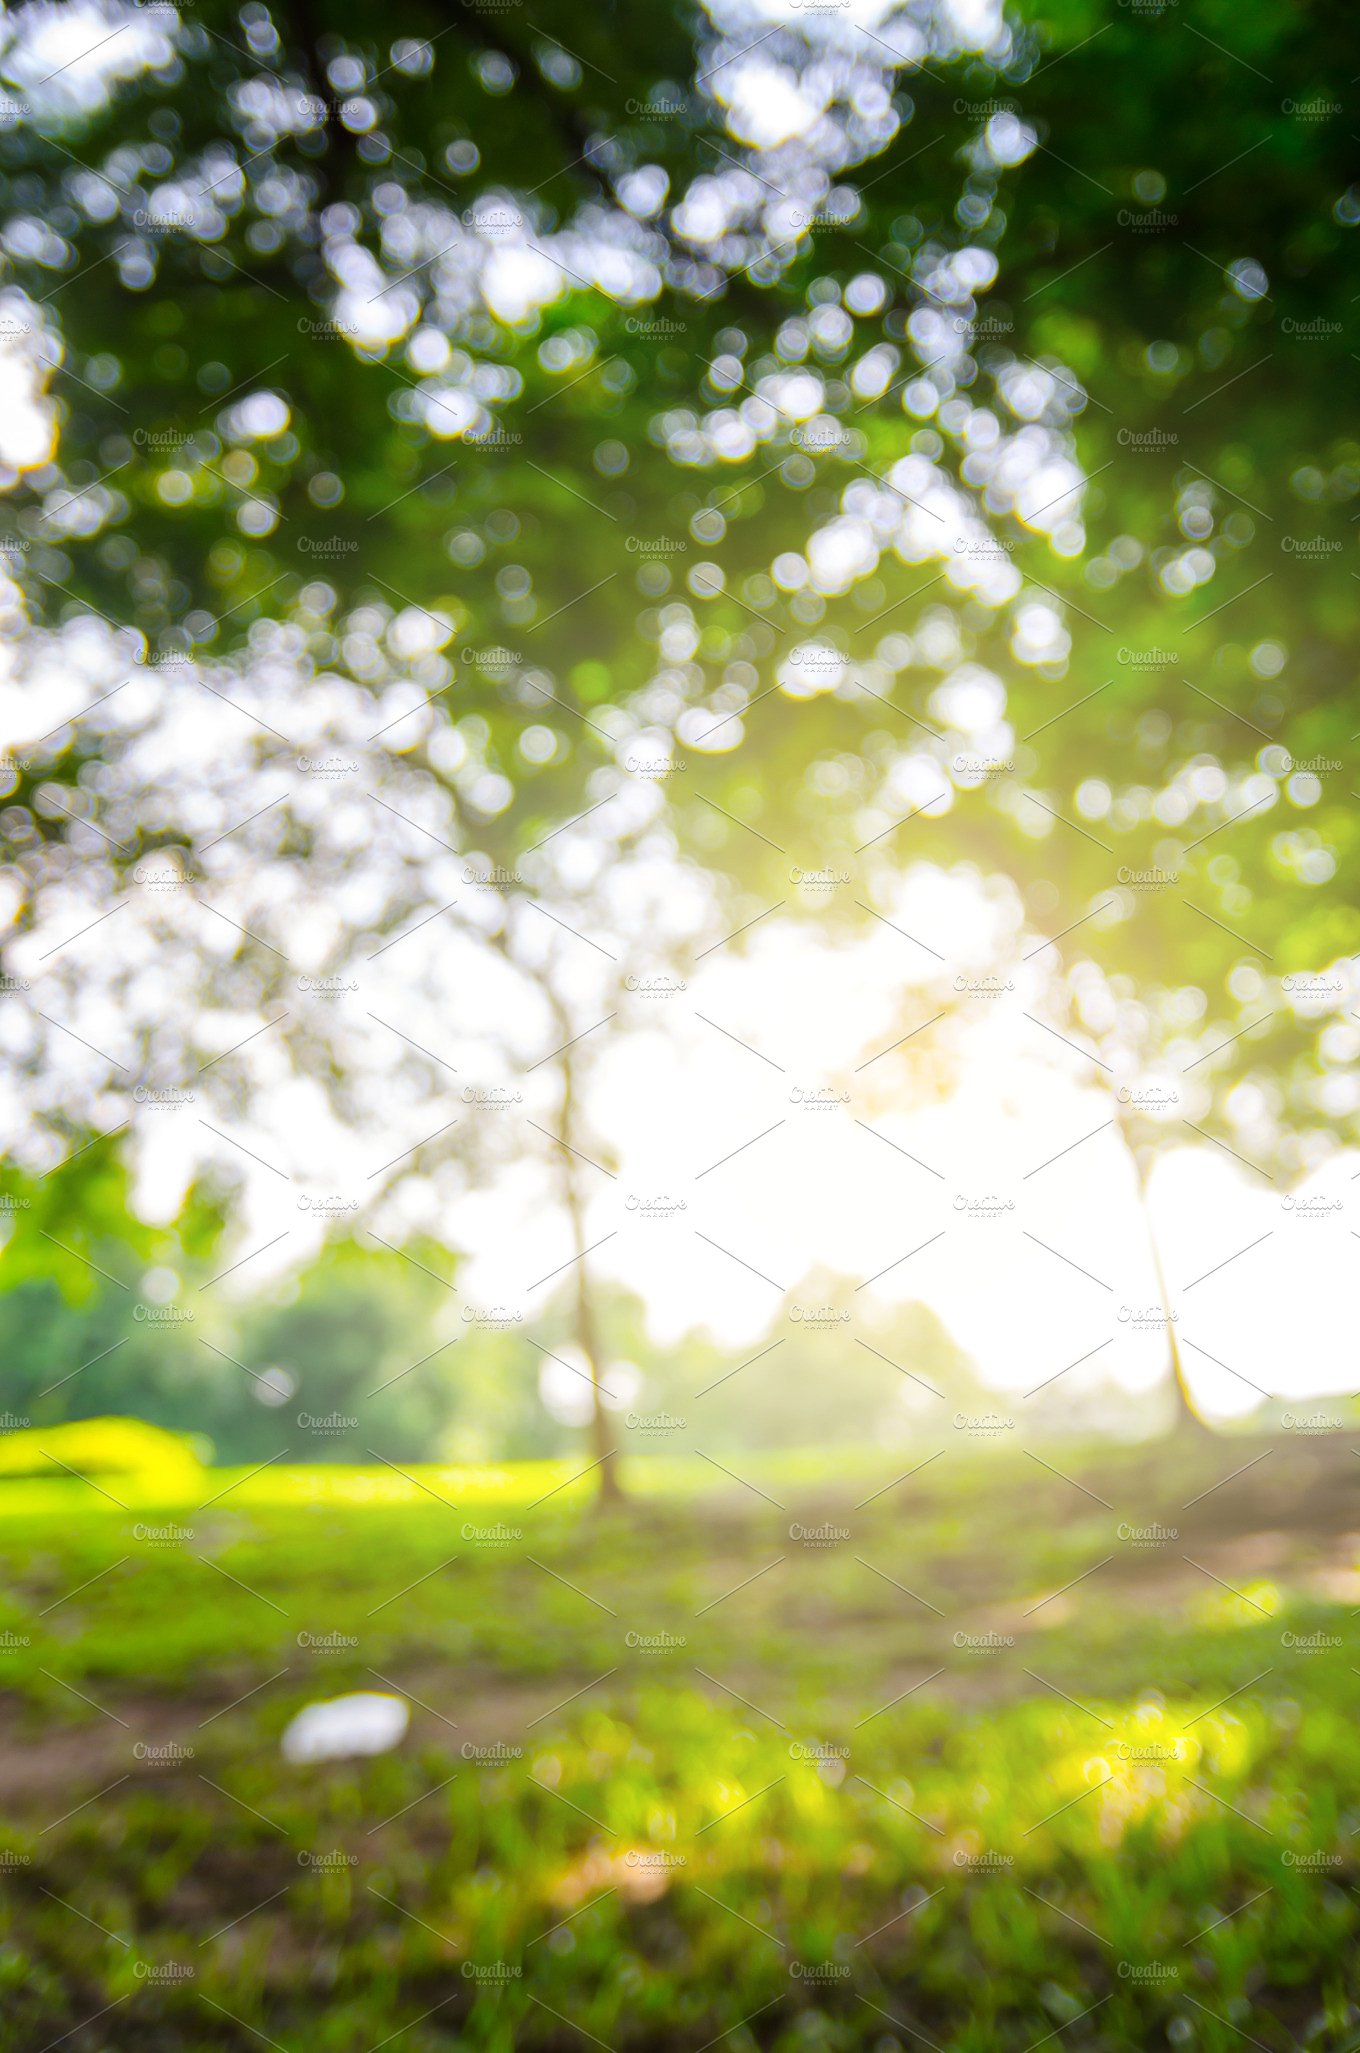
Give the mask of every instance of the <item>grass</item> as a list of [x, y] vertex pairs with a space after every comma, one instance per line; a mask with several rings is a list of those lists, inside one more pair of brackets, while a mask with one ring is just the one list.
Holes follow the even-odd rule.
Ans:
[[[627, 1506], [604, 1515], [569, 1469], [271, 1469], [12, 1482], [0, 1490], [0, 1799], [0, 2010], [21, 2053], [220, 2053], [271, 2044], [293, 2053], [539, 2049], [942, 2047], [960, 2053], [1071, 2049], [1360, 2047], [1354, 1989], [1360, 1808], [1360, 1684], [1350, 1647], [1360, 1582], [1348, 1447], [1191, 1437], [1139, 1448], [952, 1446], [902, 1481], [881, 1456], [740, 1463], [742, 1482], [697, 1463], [633, 1463]], [[281, 1731], [305, 1703], [354, 1689], [396, 1689], [413, 1707], [407, 1740], [382, 1758], [299, 1768], [281, 1758]]]

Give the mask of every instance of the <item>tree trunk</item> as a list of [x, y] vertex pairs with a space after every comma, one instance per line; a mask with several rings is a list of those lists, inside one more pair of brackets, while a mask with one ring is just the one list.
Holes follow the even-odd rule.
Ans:
[[618, 1471], [618, 1451], [613, 1425], [600, 1389], [601, 1349], [591, 1289], [585, 1263], [585, 1220], [576, 1155], [571, 1151], [577, 1144], [576, 1102], [570, 1054], [564, 1054], [562, 1065], [563, 1089], [559, 1138], [563, 1145], [563, 1185], [565, 1202], [570, 1220], [575, 1254], [575, 1343], [588, 1365], [592, 1391], [591, 1437], [601, 1500], [606, 1503], [619, 1501], [623, 1494]]
[[1176, 1408], [1175, 1431], [1205, 1433], [1210, 1430], [1198, 1412], [1190, 1395], [1175, 1327], [1171, 1319], [1171, 1305], [1148, 1196], [1148, 1182], [1142, 1159], [1121, 1120], [1120, 1129], [1134, 1165], [1139, 1196], [1161, 1307], [1166, 1320], [1165, 1328]]

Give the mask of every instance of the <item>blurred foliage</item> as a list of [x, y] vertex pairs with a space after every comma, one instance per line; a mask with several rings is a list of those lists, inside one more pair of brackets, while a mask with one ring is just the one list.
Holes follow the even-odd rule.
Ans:
[[[204, 683], [255, 722], [250, 799], [269, 815], [228, 850], [234, 867], [295, 880], [321, 832], [271, 781], [291, 721], [338, 679], [382, 737], [388, 799], [509, 876], [572, 817], [640, 783], [628, 761], [642, 740], [672, 749], [690, 774], [648, 783], [658, 810], [623, 815], [611, 853], [657, 845], [716, 878], [736, 926], [771, 905], [843, 926], [885, 911], [913, 861], [1015, 877], [1027, 914], [1015, 959], [1055, 933], [1053, 1010], [1119, 1073], [1195, 1069], [1180, 1109], [1265, 1168], [1296, 1176], [1353, 1124], [1353, 775], [1356, 441], [1335, 403], [1351, 364], [1348, 241], [1360, 216], [1347, 133], [1328, 80], [1348, 22], [1339, 5], [1286, 9], [1031, 6], [964, 36], [946, 13], [904, 12], [887, 38], [832, 19], [774, 28], [761, 46], [792, 86], [831, 65], [824, 120], [760, 148], [724, 80], [750, 36], [737, 12], [457, 8], [448, 19], [405, 1], [395, 9], [212, 6], [144, 22], [155, 60], [102, 94], [35, 79], [10, 46], [12, 84], [33, 97], [0, 136], [7, 322], [50, 386], [60, 442], [9, 480], [11, 630], [34, 661], [101, 621], [172, 702]], [[165, 706], [124, 720], [116, 702], [57, 728], [9, 767], [5, 828], [20, 939], [58, 886], [113, 890], [156, 849], [203, 857], [171, 781], [142, 789], [131, 761]], [[113, 1173], [78, 1158], [49, 1183], [5, 1254], [37, 1339], [20, 1343], [15, 1403], [112, 1330], [79, 1268], [46, 1286], [47, 1231], [111, 1270], [169, 1244], [113, 1213]], [[345, 1405], [410, 1312], [337, 1259], [346, 1284], [330, 1312], [312, 1283], [250, 1333], [322, 1413]], [[153, 1417], [246, 1447], [266, 1417], [149, 1335], [125, 1356]], [[345, 930], [335, 957], [430, 913], [433, 887], [418, 864], [348, 900], [362, 846], [324, 874]], [[248, 932], [196, 987], [206, 1002], [264, 1008], [282, 990], [279, 952]], [[394, 1454], [456, 1427], [454, 1395], [416, 1377], [390, 1399]], [[918, 463], [967, 546], [911, 534], [903, 463]], [[506, 1445], [545, 1452], [553, 1434], [515, 1389], [493, 1403]], [[352, 1082], [300, 1018], [278, 1037], [342, 1102]], [[177, 1007], [144, 1033], [148, 1076], [175, 1069], [192, 1026]], [[518, 317], [498, 259], [538, 252], [552, 280]], [[812, 903], [788, 890], [790, 853], [855, 885]], [[819, 543], [850, 528], [869, 552], [851, 573], [815, 575]], [[6, 990], [23, 1063], [44, 1059], [32, 1006]], [[1144, 1151], [1186, 1132], [1131, 1109], [1124, 1130]], [[1066, 478], [1070, 520], [1026, 499], [1035, 475]], [[948, 971], [902, 990], [963, 1013]], [[227, 1203], [215, 1189], [179, 1234], [209, 1236]], [[96, 1129], [85, 1099], [56, 1122], [73, 1147]], [[528, 890], [514, 886], [492, 943], [504, 949]], [[1339, 996], [1289, 992], [1340, 967]], [[944, 798], [904, 801], [928, 772]], [[87, 1402], [112, 1403], [95, 1364]]]
[[116, 1417], [92, 1417], [75, 1423], [45, 1427], [39, 1431], [13, 1430], [0, 1437], [0, 1480], [11, 1482], [24, 1478], [60, 1479], [61, 1469], [74, 1470], [79, 1477], [130, 1477], [156, 1501], [186, 1486], [196, 1490], [206, 1480], [199, 1455], [207, 1451], [202, 1445], [139, 1420]]
[[[682, 8], [645, 17], [608, 6], [568, 29], [575, 55], [517, 12], [459, 9], [426, 45], [427, 11], [375, 28], [365, 10], [252, 9], [183, 21], [161, 64], [90, 110], [18, 125], [0, 139], [0, 205], [50, 223], [47, 237], [12, 238], [10, 279], [46, 311], [59, 357], [60, 458], [20, 479], [13, 500], [26, 607], [53, 620], [89, 607], [132, 628], [148, 655], [264, 648], [258, 618], [291, 619], [314, 666], [391, 686], [373, 631], [402, 602], [436, 609], [461, 659], [451, 701], [398, 741], [410, 791], [449, 780], [438, 739], [455, 720], [514, 798], [490, 819], [451, 793], [489, 859], [504, 865], [604, 789], [619, 741], [658, 707], [656, 638], [693, 616], [694, 652], [662, 671], [679, 707], [752, 712], [694, 765], [729, 810], [830, 864], [853, 859], [859, 821], [909, 744], [943, 768], [972, 737], [942, 721], [939, 670], [984, 665], [1004, 681], [1016, 762], [861, 868], [906, 856], [1015, 870], [1050, 925], [1116, 901], [1079, 943], [1154, 1015], [1170, 955], [1179, 988], [1202, 990], [1215, 1040], [1260, 1011], [1262, 976], [1321, 967], [1356, 948], [1358, 914], [1328, 884], [1355, 831], [1344, 774], [1291, 780], [1289, 760], [1349, 763], [1353, 529], [1360, 456], [1331, 399], [1349, 364], [1347, 238], [1357, 218], [1347, 138], [1325, 84], [1343, 9], [1235, 11], [1221, 0], [1192, 25], [1171, 7], [1036, 9], [971, 56], [952, 46], [893, 71], [889, 43], [836, 24], [780, 29], [764, 45], [795, 77], [829, 42], [852, 72], [831, 141], [748, 150], [724, 126], [720, 84], [687, 85], [694, 64], [734, 47]], [[1062, 654], [1016, 661], [1015, 608], [938, 586], [913, 609], [924, 565], [891, 557], [841, 591], [779, 593], [767, 573], [910, 448], [969, 490], [1023, 576], [1022, 604], [1056, 595]], [[1015, 428], [1015, 370], [1050, 367], [1039, 416], [1081, 456], [1083, 550], [1024, 520], [986, 469], [987, 421]], [[478, 298], [504, 195], [523, 241], [569, 230], [619, 254], [620, 297], [582, 280], [518, 324]], [[801, 362], [823, 381], [826, 447], [777, 423], [743, 462], [705, 455], [701, 426]], [[1209, 1075], [1257, 1067], [1297, 1120], [1325, 1118], [1313, 1024], [1288, 1006]], [[868, 627], [892, 611], [870, 674], [884, 681], [756, 709], [777, 651], [813, 632], [863, 668]], [[666, 810], [681, 843], [767, 901], [782, 865], [704, 805], [695, 788]], [[64, 728], [17, 783], [10, 812], [48, 840], [70, 833], [41, 791], [95, 776], [101, 741]], [[748, 203], [753, 181], [812, 168], [831, 197], [777, 246]], [[725, 161], [745, 176], [746, 233], [704, 245], [682, 206]], [[844, 378], [853, 360], [886, 347], [904, 375], [953, 323], [953, 355], [856, 406]], [[1064, 832], [1024, 797], [1031, 786], [1064, 817], [1089, 781], [1108, 786], [1107, 827]], [[1183, 890], [1140, 895], [1117, 875], [1180, 862], [1182, 881], [1248, 943], [1185, 908]], [[856, 108], [854, 66], [877, 59], [896, 93], [877, 129]], [[326, 322], [394, 293], [390, 340]], [[865, 274], [885, 296], [869, 315], [818, 321]], [[557, 702], [567, 714], [542, 762], [516, 748]], [[723, 588], [706, 600], [679, 573], [708, 545]], [[258, 384], [275, 412], [254, 430], [230, 397]], [[1256, 810], [1192, 862], [1186, 844], [1245, 806]], [[1193, 793], [1183, 834], [1153, 804], [1165, 791]], [[1175, 1041], [1188, 1022], [1174, 1004], [1142, 1037]], [[441, 693], [451, 668], [422, 659], [405, 673]], [[447, 264], [422, 255], [438, 222], [458, 249]], [[653, 169], [669, 183], [666, 204], [638, 199]], [[826, 765], [840, 772], [840, 803], [826, 805]], [[148, 820], [140, 847], [175, 840]], [[634, 715], [592, 729], [600, 708]]]

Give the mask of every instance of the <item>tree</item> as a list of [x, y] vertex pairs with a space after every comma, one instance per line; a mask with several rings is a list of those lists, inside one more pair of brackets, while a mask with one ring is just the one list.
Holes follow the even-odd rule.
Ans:
[[[40, 33], [16, 34], [6, 60], [29, 117], [0, 140], [13, 333], [61, 439], [14, 455], [13, 595], [29, 684], [79, 675], [57, 728], [24, 744], [6, 810], [20, 967], [103, 916], [162, 942], [201, 865], [203, 911], [177, 929], [211, 1009], [190, 1022], [145, 1002], [147, 953], [130, 944], [105, 966], [102, 996], [168, 1083], [195, 1052], [245, 1086], [227, 1035], [271, 1032], [302, 867], [331, 914], [306, 975], [344, 978], [362, 936], [381, 946], [443, 913], [452, 853], [529, 880], [467, 926], [491, 940], [571, 901], [564, 823], [598, 806], [611, 861], [658, 834], [718, 874], [717, 901], [752, 919], [770, 903], [770, 846], [795, 834], [809, 864], [853, 865], [869, 912], [886, 913], [904, 851], [1015, 874], [1069, 963], [1067, 1003], [1119, 1006], [1125, 1051], [1205, 1066], [1193, 1124], [1216, 1141], [1240, 1141], [1243, 1078], [1267, 1082], [1252, 1135], [1292, 1173], [1317, 1150], [1342, 1102], [1340, 1005], [1284, 1004], [1255, 1024], [1263, 952], [1314, 980], [1355, 949], [1356, 914], [1327, 890], [1354, 831], [1332, 763], [1343, 761], [1351, 579], [1337, 548], [1360, 473], [1326, 399], [1345, 357], [1341, 244], [1357, 217], [1337, 125], [1309, 101], [1337, 17], [1237, 19], [1219, 6], [1193, 47], [1147, 16], [1039, 25], [893, 16], [880, 32], [813, 15], [762, 37], [758, 61], [737, 16], [695, 39], [680, 16], [563, 22], [573, 45], [473, 9], [438, 24], [417, 9], [380, 50], [367, 16], [247, 9], [225, 35], [148, 11], [97, 52], [49, 71]], [[120, 1061], [71, 1071], [55, 1037], [99, 1038], [59, 955], [51, 1007], [21, 1007], [20, 1044], [43, 1109], [71, 1140], [116, 1126]], [[331, 1024], [316, 1006], [279, 1025], [275, 1043], [353, 1113], [376, 1066], [335, 1061]], [[130, 922], [124, 880], [154, 858], [186, 879]], [[702, 766], [692, 794], [627, 770], [643, 747]], [[1202, 145], [1191, 117], [1201, 95], [1257, 72]], [[807, 772], [848, 764], [850, 803], [821, 803]], [[1139, 888], [1194, 855], [1197, 893]], [[1216, 648], [1203, 667], [1160, 661], [1193, 634]], [[1292, 526], [1264, 570], [1264, 526]], [[1275, 176], [1232, 169], [1258, 149]]]

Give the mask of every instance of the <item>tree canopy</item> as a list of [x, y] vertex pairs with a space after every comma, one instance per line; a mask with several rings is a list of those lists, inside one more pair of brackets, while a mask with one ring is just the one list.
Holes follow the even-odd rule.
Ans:
[[[1347, 243], [1360, 217], [1342, 112], [1325, 85], [1342, 11], [1078, 5], [536, 10], [488, 1], [451, 10], [311, 5], [21, 9], [8, 18], [0, 157], [0, 341], [15, 406], [6, 464], [5, 1044], [38, 1120], [11, 1128], [18, 1171], [39, 1178], [102, 1135], [149, 1146], [160, 1099], [197, 1081], [206, 1125], [317, 1087], [357, 1130], [408, 1129], [451, 1066], [450, 1019], [484, 1051], [477, 1087], [498, 1088], [610, 1016], [581, 1066], [637, 1021], [636, 988], [778, 912], [849, 935], [895, 917], [912, 864], [1013, 881], [1017, 908], [992, 968], [1029, 964], [1033, 1004], [1117, 1089], [1138, 1150], [1197, 1133], [1283, 1185], [1354, 1131], [1353, 635], [1359, 445], [1334, 403], [1351, 361]], [[401, 1206], [412, 1169], [513, 1170], [527, 1133], [465, 1119], [382, 1169], [376, 1231], [440, 1244], [439, 1207]], [[902, 1024], [945, 1042], [976, 1000], [943, 935], [903, 946]], [[224, 1219], [223, 1188], [196, 1163], [204, 1219]]]

